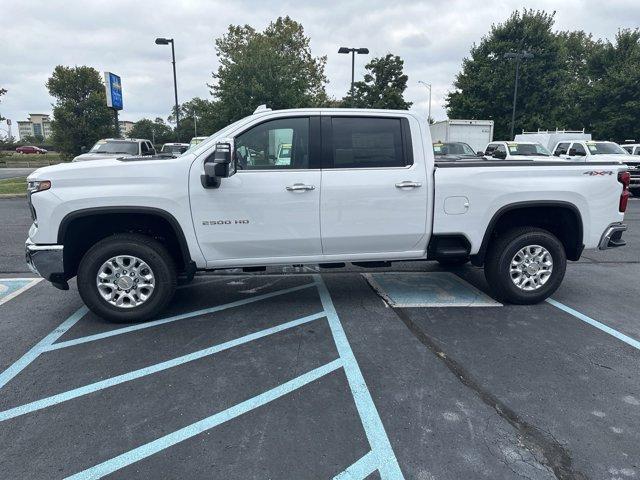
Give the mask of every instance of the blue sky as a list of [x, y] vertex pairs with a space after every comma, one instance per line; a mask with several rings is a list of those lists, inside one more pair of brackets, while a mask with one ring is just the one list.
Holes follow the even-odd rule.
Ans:
[[[516, 0], [486, 1], [468, 0], [393, 2], [376, 0], [358, 1], [175, 1], [138, 0], [134, 2], [116, 0], [58, 1], [1, 0], [3, 43], [0, 48], [0, 86], [9, 91], [0, 104], [0, 114], [15, 121], [25, 119], [28, 113], [50, 113], [52, 101], [44, 84], [56, 65], [91, 65], [100, 71], [109, 70], [121, 75], [125, 106], [119, 118], [134, 121], [144, 117], [167, 117], [173, 101], [170, 47], [154, 45], [155, 36], [174, 37], [176, 44], [179, 101], [184, 101], [196, 96], [208, 98], [212, 72], [218, 67], [213, 40], [225, 32], [229, 24], [250, 24], [260, 30], [279, 15], [288, 15], [301, 22], [310, 38], [313, 55], [327, 55], [328, 94], [340, 98], [347, 91], [350, 80], [350, 56], [336, 54], [339, 46], [369, 47], [372, 56], [381, 56], [391, 52], [404, 58], [410, 85], [405, 95], [417, 111], [426, 115], [428, 92], [417, 80], [433, 84], [432, 115], [437, 119], [446, 118], [442, 102], [472, 44], [479, 41], [493, 23], [504, 21], [513, 10], [525, 7], [556, 11], [557, 30], [583, 29], [598, 38], [613, 38], [619, 28], [639, 26], [640, 2], [636, 0], [577, 0], [524, 2]], [[356, 58], [356, 77], [362, 76], [367, 57]]]

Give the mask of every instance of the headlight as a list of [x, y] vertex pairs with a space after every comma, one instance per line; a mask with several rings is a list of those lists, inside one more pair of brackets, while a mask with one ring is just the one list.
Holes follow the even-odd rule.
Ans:
[[28, 184], [28, 190], [29, 194], [31, 194], [42, 191], [50, 189], [51, 185], [51, 181], [47, 180], [42, 180], [40, 181], [29, 181]]

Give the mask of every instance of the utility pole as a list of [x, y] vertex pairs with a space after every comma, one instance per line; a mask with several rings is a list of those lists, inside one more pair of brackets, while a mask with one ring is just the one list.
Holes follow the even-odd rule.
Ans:
[[432, 122], [431, 121], [431, 107], [432, 89], [432, 85], [423, 81], [420, 80], [417, 82], [423, 85], [429, 89], [429, 96], [428, 115], [428, 123]]
[[518, 85], [519, 79], [519, 72], [520, 62], [525, 59], [530, 59], [534, 57], [532, 53], [524, 51], [518, 52], [509, 52], [504, 54], [502, 58], [509, 59], [515, 59], [516, 65], [515, 75], [514, 90], [512, 110], [512, 116], [510, 130], [510, 139], [514, 139], [514, 129], [517, 100]]
[[369, 54], [368, 48], [361, 47], [359, 48], [344, 47], [340, 47], [338, 51], [339, 54], [347, 54], [351, 53], [352, 58], [351, 67], [351, 83], [350, 92], [353, 97], [354, 81], [355, 57], [355, 54]]
[[155, 43], [159, 45], [164, 45], [171, 44], [172, 60], [174, 87], [175, 109], [176, 119], [176, 134], [178, 134], [179, 128], [179, 108], [177, 92], [176, 66], [175, 59], [174, 40], [171, 38], [163, 38], [159, 37], [161, 38], [156, 38]]

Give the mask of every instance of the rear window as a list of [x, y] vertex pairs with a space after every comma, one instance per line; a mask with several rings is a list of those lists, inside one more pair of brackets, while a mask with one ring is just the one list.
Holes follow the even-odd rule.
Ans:
[[403, 140], [401, 120], [392, 118], [342, 117], [332, 117], [333, 150], [333, 168], [363, 168], [386, 167], [403, 167], [410, 163], [406, 161], [403, 149]]

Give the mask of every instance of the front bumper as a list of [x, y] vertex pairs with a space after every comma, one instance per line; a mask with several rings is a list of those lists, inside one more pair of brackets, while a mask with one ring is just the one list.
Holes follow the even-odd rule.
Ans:
[[30, 270], [49, 281], [58, 288], [66, 290], [68, 287], [64, 271], [63, 245], [37, 245], [28, 240], [25, 244], [25, 250], [26, 262]]
[[622, 236], [623, 232], [627, 230], [627, 225], [620, 223], [615, 223], [608, 226], [603, 233], [600, 241], [598, 247], [601, 250], [618, 247], [625, 246], [626, 242], [622, 240]]

